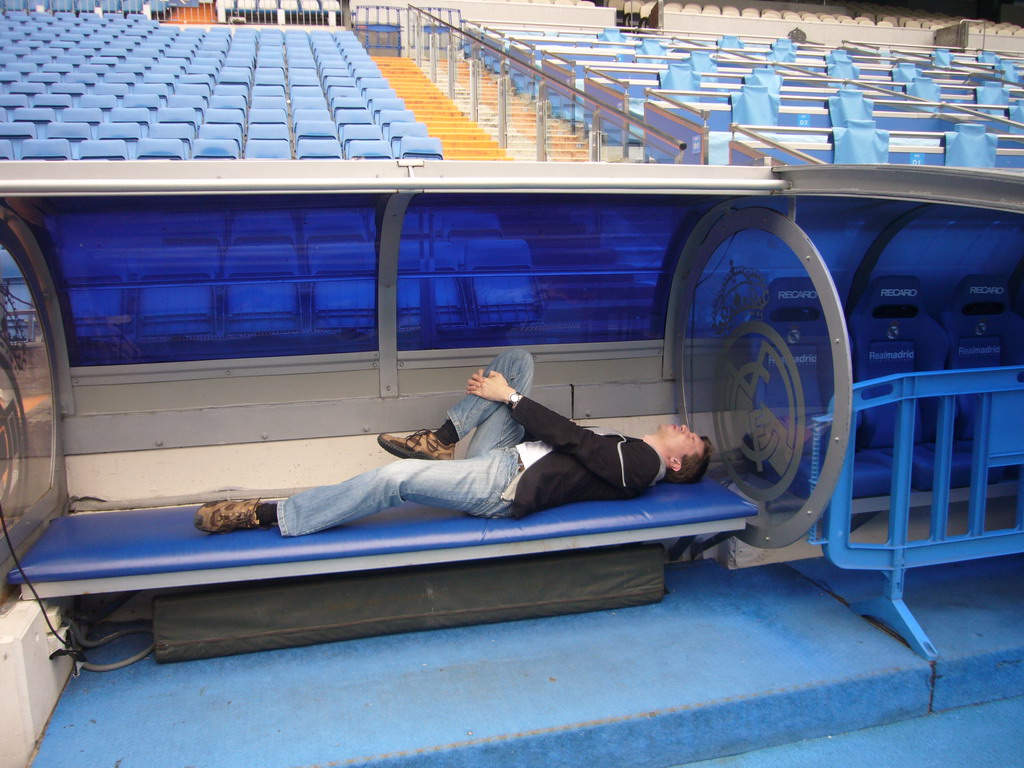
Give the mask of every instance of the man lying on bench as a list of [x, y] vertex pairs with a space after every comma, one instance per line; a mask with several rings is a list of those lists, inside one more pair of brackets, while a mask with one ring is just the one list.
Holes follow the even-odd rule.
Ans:
[[[532, 512], [576, 501], [629, 499], [663, 479], [679, 483], [697, 483], [706, 471], [713, 448], [708, 438], [691, 433], [686, 426], [661, 424], [654, 433], [636, 439], [618, 434], [604, 435], [582, 427], [528, 398], [533, 378], [533, 356], [517, 348], [499, 354], [487, 369], [476, 372], [468, 381], [465, 395], [448, 413], [448, 420], [437, 430], [420, 430], [404, 438], [386, 434], [378, 436], [379, 445], [398, 457], [431, 461], [401, 461], [368, 471], [339, 484], [311, 489], [279, 502], [222, 501], [205, 504], [196, 511], [195, 527], [213, 534], [277, 524], [282, 536], [299, 536], [347, 523], [408, 501], [460, 511], [486, 518], [520, 518]], [[455, 444], [476, 428], [465, 459], [453, 460]], [[527, 433], [536, 438], [536, 442], [521, 442]]]

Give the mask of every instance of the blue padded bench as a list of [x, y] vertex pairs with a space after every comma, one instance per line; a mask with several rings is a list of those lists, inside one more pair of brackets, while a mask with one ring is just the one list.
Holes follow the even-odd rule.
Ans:
[[[707, 479], [694, 485], [660, 484], [637, 499], [620, 502], [581, 502], [539, 512], [518, 521], [480, 519], [445, 510], [410, 504], [337, 528], [302, 537], [284, 538], [274, 528], [213, 535], [197, 531], [191, 523], [196, 506], [79, 514], [57, 518], [21, 561], [41, 597], [196, 585], [343, 572], [603, 546], [741, 529], [757, 508], [720, 485]], [[11, 584], [23, 581], [14, 569], [8, 577]]]

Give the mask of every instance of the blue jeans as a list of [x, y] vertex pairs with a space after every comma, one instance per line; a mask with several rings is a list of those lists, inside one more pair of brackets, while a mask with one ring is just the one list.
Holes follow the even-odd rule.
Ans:
[[[464, 459], [445, 461], [406, 459], [365, 472], [339, 484], [311, 489], [284, 500], [278, 506], [278, 525], [283, 536], [304, 535], [359, 519], [408, 501], [460, 511], [479, 517], [510, 517], [511, 502], [500, 497], [518, 471], [519, 459], [515, 446], [523, 439], [524, 429], [511, 416], [511, 410], [506, 404], [492, 402], [473, 395], [467, 395], [447, 412], [461, 439], [476, 429]], [[513, 349], [499, 353], [487, 369], [502, 373], [512, 387], [523, 394], [529, 394], [533, 377], [533, 358], [523, 350]]]

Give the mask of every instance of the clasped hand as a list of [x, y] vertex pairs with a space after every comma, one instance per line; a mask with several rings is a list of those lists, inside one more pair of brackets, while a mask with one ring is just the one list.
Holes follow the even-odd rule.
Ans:
[[480, 369], [470, 377], [467, 383], [466, 392], [484, 399], [496, 402], [506, 402], [508, 398], [515, 390], [508, 383], [504, 375], [497, 371], [491, 371], [485, 377], [484, 370]]

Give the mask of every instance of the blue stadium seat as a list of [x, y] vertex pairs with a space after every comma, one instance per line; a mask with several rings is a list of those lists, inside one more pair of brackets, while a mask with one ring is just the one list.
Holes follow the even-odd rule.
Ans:
[[299, 137], [296, 143], [296, 158], [301, 159], [329, 159], [336, 158], [340, 160], [343, 156], [341, 146], [337, 139], [326, 138]]
[[203, 119], [205, 124], [232, 124], [241, 126], [245, 125], [245, 114], [243, 110], [239, 109], [213, 108], [208, 108]]
[[[218, 85], [241, 85], [248, 89], [252, 84], [253, 73], [251, 69], [245, 67], [233, 66], [226, 66], [221, 69], [218, 78]], [[222, 93], [231, 93], [234, 91], [222, 91]]]
[[59, 138], [49, 138], [47, 139], [28, 139], [23, 142], [21, 148], [21, 160], [72, 160], [71, 144], [67, 139]]
[[194, 106], [192, 107], [164, 107], [157, 110], [155, 117], [155, 122], [163, 124], [177, 124], [187, 126], [194, 136], [199, 124], [202, 122], [202, 111], [198, 108]]
[[315, 86], [319, 89], [321, 85], [319, 76], [315, 68], [302, 68], [297, 67], [289, 69], [288, 78], [288, 82], [289, 86]]
[[[997, 82], [988, 81], [983, 83], [976, 87], [975, 92], [975, 100], [977, 105], [988, 105], [999, 107], [1004, 107], [1010, 103], [1011, 92], [1009, 87]], [[998, 115], [1003, 113], [1004, 109], [985, 109], [979, 106], [979, 111], [987, 112]]]
[[342, 126], [340, 133], [340, 137], [343, 148], [347, 155], [349, 144], [354, 141], [371, 140], [376, 140], [383, 139], [382, 132], [375, 124], [359, 124]]
[[80, 160], [129, 160], [129, 149], [126, 141], [117, 139], [95, 139], [80, 142], [78, 148], [78, 156]]
[[143, 137], [142, 128], [138, 123], [104, 123], [96, 127], [95, 134], [97, 139], [118, 139], [128, 142], [130, 153], [136, 142]]
[[239, 143], [232, 139], [199, 138], [193, 143], [192, 154], [192, 159], [238, 159], [240, 154]]
[[248, 101], [246, 97], [238, 95], [213, 94], [209, 99], [207, 106], [211, 109], [226, 109], [240, 111], [244, 117], [248, 110]]
[[[370, 332], [376, 327], [376, 285], [374, 277], [376, 257], [372, 236], [361, 214], [350, 211], [324, 211], [310, 210], [305, 214], [302, 222], [310, 274], [314, 277], [312, 299], [313, 331], [347, 330], [361, 332]], [[345, 279], [325, 279], [333, 276]]]
[[185, 142], [179, 139], [144, 138], [139, 140], [136, 146], [135, 159], [156, 159], [183, 160], [187, 159], [187, 155]]
[[294, 134], [297, 141], [304, 138], [314, 138], [316, 139], [325, 138], [338, 141], [338, 128], [332, 120], [301, 120], [296, 122]]
[[78, 107], [72, 107], [64, 111], [63, 117], [65, 123], [83, 123], [92, 126], [95, 134], [95, 127], [103, 122], [103, 112], [100, 108]]
[[413, 122], [417, 119], [412, 111], [404, 109], [397, 110], [389, 109], [379, 111], [375, 116], [374, 121], [382, 130], [385, 136], [391, 124], [397, 122]]
[[920, 77], [922, 73], [920, 69], [913, 62], [899, 62], [891, 69], [891, 78], [894, 83], [909, 83]]
[[43, 83], [35, 83], [23, 80], [12, 83], [7, 87], [7, 92], [13, 94], [24, 94], [26, 95], [41, 94], [46, 92], [46, 85]]
[[834, 161], [837, 164], [884, 164], [888, 162], [889, 144], [889, 131], [878, 129], [874, 120], [860, 120], [852, 119], [847, 121], [846, 126], [833, 128]]
[[16, 108], [25, 107], [29, 106], [29, 95], [25, 94], [0, 94], [0, 106], [12, 110]]
[[134, 123], [140, 126], [144, 136], [148, 128], [151, 118], [148, 109], [136, 108], [114, 107], [108, 114], [106, 120], [110, 123]]
[[394, 122], [389, 124], [385, 138], [389, 141], [392, 151], [395, 156], [400, 156], [399, 149], [399, 140], [406, 136], [423, 138], [428, 136], [428, 130], [425, 124], [417, 122]]
[[287, 124], [281, 123], [259, 123], [255, 124], [250, 124], [247, 134], [248, 140], [282, 140], [286, 142], [290, 141], [291, 135]]
[[[942, 100], [941, 89], [934, 79], [922, 76], [907, 85], [906, 91], [908, 95], [931, 102], [938, 102]], [[927, 107], [928, 111], [935, 111], [936, 107]]]
[[32, 107], [53, 108], [55, 115], [59, 118], [64, 109], [73, 106], [73, 99], [69, 94], [50, 93], [44, 94], [35, 94], [30, 97], [30, 104]]
[[200, 126], [198, 133], [198, 139], [221, 140], [229, 140], [234, 141], [238, 148], [238, 153], [241, 153], [243, 134], [241, 127], [236, 125], [222, 124], [205, 124]]
[[95, 90], [91, 93], [87, 93], [83, 96], [79, 97], [78, 104], [83, 110], [100, 110], [108, 115], [118, 104], [118, 96], [112, 93], [97, 93]]
[[253, 89], [253, 95], [250, 101], [250, 111], [253, 109], [281, 109], [287, 111], [287, 101], [284, 95], [259, 94], [258, 87]]
[[187, 154], [195, 138], [195, 134], [191, 127], [185, 124], [175, 123], [155, 123], [150, 125], [148, 137], [152, 139], [161, 139], [181, 141], [184, 145]]
[[397, 156], [402, 158], [443, 159], [443, 151], [441, 139], [434, 137], [403, 136], [399, 140], [400, 151]]
[[254, 108], [249, 111], [248, 120], [250, 125], [263, 123], [287, 125], [287, 110], [283, 108]]
[[35, 125], [28, 123], [2, 122], [0, 125], [0, 139], [8, 141], [11, 147], [11, 151], [15, 159], [20, 159], [20, 148], [24, 141], [36, 139], [37, 134]]
[[320, 94], [309, 96], [292, 96], [291, 101], [291, 107], [293, 111], [302, 110], [314, 110], [327, 113], [328, 109], [326, 99]]
[[305, 120], [328, 121], [332, 119], [329, 111], [325, 109], [293, 108], [291, 115], [293, 125]]
[[48, 137], [52, 139], [65, 139], [71, 142], [74, 156], [75, 145], [81, 141], [96, 138], [93, 131], [93, 127], [86, 123], [74, 122], [66, 122], [50, 125], [48, 132]]
[[776, 94], [780, 94], [783, 81], [783, 77], [772, 67], [759, 67], [752, 70], [749, 74], [744, 77], [744, 84], [763, 85], [768, 87], [769, 91]]
[[470, 278], [469, 285], [478, 322], [481, 326], [518, 325], [539, 320], [542, 313], [539, 290], [533, 278], [526, 274], [508, 274], [517, 272], [526, 273], [532, 266], [532, 258], [528, 244], [524, 240], [512, 239], [476, 239], [465, 242], [465, 264], [468, 271], [497, 271], [501, 275]]
[[[940, 319], [950, 341], [947, 367], [954, 369], [967, 369], [1024, 364], [1024, 321], [1010, 309], [1007, 281], [1003, 275], [975, 275], [967, 276], [961, 280]], [[956, 436], [958, 440], [971, 440], [974, 433], [974, 418], [976, 403], [972, 396], [958, 399], [957, 411]], [[962, 476], [956, 484], [965, 485], [967, 478]]]
[[225, 295], [225, 331], [230, 335], [250, 335], [256, 333], [297, 331], [303, 329], [299, 283], [287, 279], [297, 277], [299, 273], [298, 255], [292, 235], [295, 229], [293, 223], [288, 223], [290, 215], [276, 216], [271, 212], [265, 212], [257, 219], [247, 218], [244, 224], [236, 224], [235, 228], [245, 233], [245, 237], [237, 238], [225, 253], [225, 276], [239, 281], [228, 286]]
[[874, 103], [865, 97], [864, 92], [858, 89], [850, 88], [842, 88], [833, 96], [828, 99], [828, 106], [832, 127], [846, 127], [850, 120], [871, 120], [873, 115]]
[[57, 121], [53, 108], [18, 107], [11, 112], [11, 121], [18, 123], [26, 123], [34, 125], [36, 129], [37, 138], [46, 138], [46, 128], [49, 124]]
[[387, 142], [382, 139], [358, 139], [346, 143], [346, 148], [345, 153], [347, 158], [352, 159], [392, 159], [392, 155]]
[[395, 97], [384, 97], [382, 98], [371, 98], [367, 99], [367, 105], [374, 119], [377, 120], [380, 113], [384, 110], [402, 110], [406, 109], [405, 103], [403, 99]]
[[[916, 276], [884, 276], [875, 279], [851, 315], [849, 322], [854, 380], [861, 381], [883, 376], [920, 371], [941, 370], [945, 363], [948, 345], [946, 334], [938, 323], [924, 312], [920, 282]], [[896, 405], [886, 405], [864, 411], [856, 435], [856, 452], [853, 491], [854, 497], [886, 495], [890, 492], [892, 473], [892, 451], [895, 432]], [[914, 487], [926, 490], [931, 486], [931, 461], [927, 448], [921, 450], [921, 445], [934, 444], [936, 414], [933, 405], [918, 408], [915, 433]]]
[[287, 140], [275, 139], [255, 139], [251, 137], [246, 140], [244, 157], [247, 159], [291, 159], [291, 152], [290, 144]]
[[945, 141], [945, 165], [963, 167], [986, 167], [991, 168], [996, 166], [998, 139], [996, 135], [988, 133], [984, 125], [968, 123], [957, 124], [954, 131], [944, 133]]
[[49, 90], [51, 94], [66, 94], [72, 96], [72, 106], [79, 106], [79, 101], [80, 97], [88, 92], [87, 86], [82, 83], [63, 82], [52, 85]]
[[180, 93], [176, 91], [165, 97], [163, 105], [170, 109], [179, 110], [193, 110], [196, 114], [200, 121], [206, 113], [206, 109], [209, 104], [210, 97], [199, 93]]
[[[815, 288], [810, 277], [793, 277], [774, 278], [768, 286], [768, 299], [763, 312], [764, 321], [785, 341], [799, 382], [809, 434], [813, 418], [828, 413], [833, 395], [831, 341]], [[766, 405], [786, 423], [792, 400], [791, 381], [786, 375], [776, 375], [784, 369], [777, 360], [770, 358], [766, 362], [770, 376], [759, 384], [758, 395], [763, 397]], [[811, 462], [815, 447], [811, 438], [805, 441], [799, 469], [789, 489], [799, 495], [810, 494], [812, 469]], [[765, 467], [770, 477], [774, 470]], [[780, 479], [776, 473], [772, 481]]]
[[332, 109], [335, 122], [340, 126], [348, 124], [371, 124], [374, 122], [371, 114], [362, 103], [359, 99], [360, 106], [350, 106], [348, 97], [338, 97], [344, 100], [343, 104], [335, 104]]
[[125, 107], [138, 108], [144, 108], [150, 111], [150, 119], [152, 120], [156, 113], [164, 104], [163, 98], [156, 94], [135, 92], [124, 96], [121, 100], [121, 105]]
[[778, 124], [780, 105], [780, 95], [770, 90], [769, 86], [758, 84], [744, 84], [738, 92], [734, 92], [730, 97], [733, 122], [746, 125], [773, 126]]

